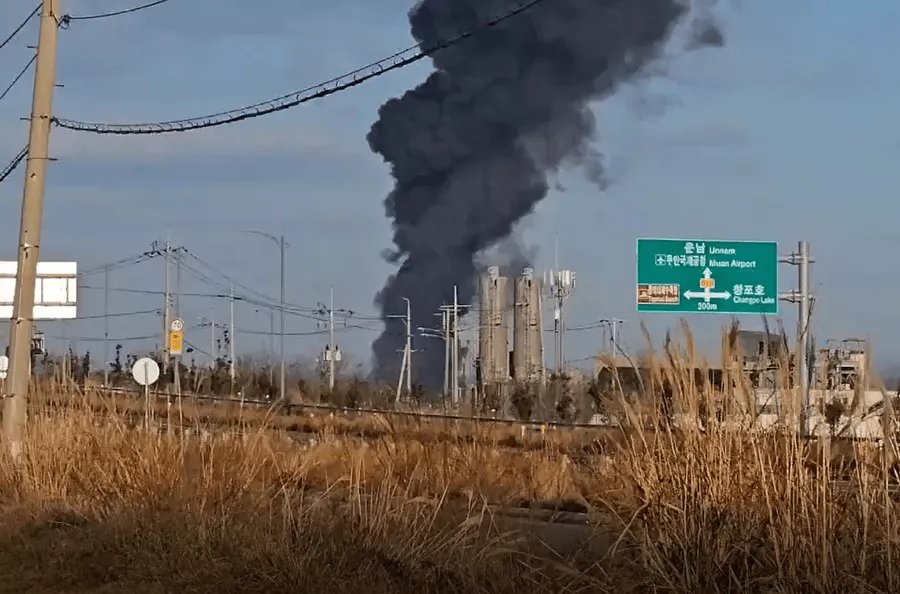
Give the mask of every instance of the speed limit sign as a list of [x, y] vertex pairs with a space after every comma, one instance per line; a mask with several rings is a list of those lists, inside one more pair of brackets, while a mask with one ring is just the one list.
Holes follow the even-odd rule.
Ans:
[[179, 318], [176, 318], [171, 321], [170, 326], [170, 331], [175, 332], [180, 332], [184, 329], [184, 324], [183, 320]]

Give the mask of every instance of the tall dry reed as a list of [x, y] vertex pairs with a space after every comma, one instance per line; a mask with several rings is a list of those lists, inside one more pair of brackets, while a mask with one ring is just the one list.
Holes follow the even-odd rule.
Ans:
[[[601, 447], [573, 448], [547, 438], [539, 449], [521, 450], [488, 439], [461, 439], [445, 426], [443, 440], [426, 440], [406, 426], [388, 424], [380, 435], [360, 437], [324, 429], [301, 443], [256, 424], [242, 433], [202, 435], [199, 424], [191, 435], [149, 433], [88, 405], [32, 412], [26, 456], [20, 465], [0, 460], [0, 497], [4, 505], [0, 565], [8, 591], [149, 592], [462, 592], [897, 592], [898, 504], [892, 487], [893, 460], [878, 446], [857, 444], [838, 455], [832, 442], [810, 443], [788, 433], [729, 428], [711, 421], [710, 410], [724, 395], [689, 379], [699, 365], [688, 334], [684, 345], [671, 344], [650, 360], [652, 373], [643, 395], [614, 394], [622, 416], [632, 422]], [[525, 526], [500, 522], [495, 507], [527, 503], [566, 504], [591, 511], [589, 528], [546, 528], [541, 534], [564, 542], [592, 536], [599, 545], [546, 548], [534, 539], [507, 531]], [[659, 398], [671, 398], [668, 408], [698, 422], [674, 424], [660, 413]], [[654, 391], [654, 384], [672, 387], [668, 394]]]

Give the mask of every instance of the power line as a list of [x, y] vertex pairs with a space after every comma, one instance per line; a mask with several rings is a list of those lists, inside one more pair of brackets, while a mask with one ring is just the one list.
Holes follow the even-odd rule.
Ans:
[[199, 117], [153, 123], [131, 124], [90, 123], [53, 117], [52, 121], [58, 126], [67, 129], [98, 134], [141, 135], [191, 131], [220, 126], [267, 115], [295, 107], [313, 100], [326, 97], [359, 85], [389, 72], [403, 68], [450, 47], [467, 40], [482, 31], [495, 26], [539, 4], [546, 0], [530, 0], [502, 15], [494, 18], [456, 36], [423, 49], [418, 45], [414, 45], [380, 60], [342, 75], [298, 91], [269, 100], [235, 109]]
[[0, 50], [1, 50], [18, 35], [21, 31], [34, 16], [37, 15], [41, 8], [41, 4], [38, 4], [34, 9], [21, 23], [3, 42], [0, 42]]
[[[49, 336], [49, 338], [63, 340], [68, 340], [74, 342], [100, 342], [108, 340], [108, 341], [117, 343], [126, 342], [130, 342], [150, 340], [159, 340], [159, 333], [141, 336], [131, 336], [114, 338], [100, 337], [93, 337], [79, 336], [75, 337], [71, 336]], [[200, 326], [194, 325], [193, 326], [187, 327], [186, 330], [195, 329]]]
[[[284, 332], [285, 336], [292, 336], [296, 337], [309, 336], [315, 336], [327, 334], [329, 330], [316, 330], [314, 331]], [[244, 329], [242, 328], [235, 328], [235, 332], [240, 334], [255, 335], [263, 335], [268, 336], [272, 334], [272, 333], [268, 331]]]
[[2, 183], [26, 158], [28, 151], [28, 146], [25, 146], [19, 153], [3, 170], [0, 170], [0, 183]]
[[80, 16], [64, 15], [61, 20], [60, 26], [64, 28], [72, 21], [92, 20], [108, 18], [133, 13], [158, 6], [171, 0], [155, 0], [155, 1], [125, 9], [112, 12]]
[[[280, 311], [281, 306], [274, 303], [274, 299], [242, 283], [223, 273], [194, 254], [185, 249], [185, 253], [200, 265], [226, 280], [228, 284], [227, 286], [214, 280], [204, 273], [183, 261], [182, 265], [183, 269], [192, 274], [202, 281], [214, 287], [230, 291], [230, 286], [235, 286], [258, 296], [257, 298], [252, 298], [245, 295], [240, 296], [238, 300], [257, 306]], [[317, 316], [319, 308], [311, 308], [285, 303], [285, 312], [317, 321], [321, 321], [321, 315]]]
[[156, 339], [160, 339], [158, 334], [151, 334], [153, 335], [139, 336], [134, 336], [113, 338], [97, 337], [80, 337], [50, 336], [49, 338], [60, 340], [68, 340], [74, 342], [101, 342], [106, 340], [117, 343], [126, 342], [132, 342]]
[[185, 345], [186, 345], [195, 352], [197, 352], [204, 356], [208, 357], [211, 355], [207, 351], [194, 345], [194, 344], [187, 340], [184, 340]]
[[[211, 265], [191, 252], [186, 249], [186, 254], [192, 259], [205, 268], [219, 276], [229, 283], [245, 291], [253, 294], [260, 298], [272, 302], [276, 301], [273, 298], [250, 287], [221, 272]], [[211, 285], [222, 287], [222, 285], [206, 277]], [[203, 272], [194, 271], [195, 274], [206, 276]]]
[[[165, 295], [165, 291], [159, 290], [124, 288], [103, 287], [87, 285], [79, 285], [77, 289], [84, 290], [105, 290], [111, 292], [160, 296]], [[216, 298], [227, 298], [230, 296], [219, 293], [200, 293], [178, 292], [179, 297], [193, 297]], [[239, 300], [238, 295], [234, 299]]]
[[90, 268], [80, 272], [76, 275], [79, 277], [89, 276], [97, 273], [110, 271], [122, 268], [126, 268], [143, 262], [152, 259], [158, 255], [153, 252], [146, 252], [121, 259], [117, 261]]
[[[280, 311], [281, 306], [275, 303], [275, 299], [240, 282], [222, 272], [185, 248], [186, 254], [202, 266], [225, 280], [228, 284], [223, 284], [215, 281], [208, 276], [186, 264], [182, 264], [185, 269], [207, 283], [224, 291], [228, 291], [231, 285], [258, 296], [256, 299], [243, 295], [238, 299], [246, 303]], [[317, 321], [321, 321], [325, 315], [323, 307], [311, 307], [285, 302], [285, 312]], [[363, 321], [380, 321], [381, 317], [364, 315], [351, 310], [344, 310], [334, 313], [340, 317], [351, 318]]]
[[66, 321], [70, 321], [87, 320], [120, 317], [128, 317], [151, 314], [160, 314], [160, 308], [154, 309], [106, 314], [91, 315], [87, 316], [79, 316]]
[[13, 80], [8, 86], [0, 95], [0, 100], [1, 102], [14, 87], [24, 75], [37, 58], [37, 54], [34, 54]]
[[[329, 330], [324, 329], [290, 332], [285, 332], [285, 336], [299, 337], [310, 336], [317, 336], [329, 334]], [[356, 330], [379, 331], [376, 329], [355, 325], [339, 326], [335, 325], [334, 333], [345, 333]], [[236, 333], [252, 335], [271, 335], [270, 331], [235, 328]], [[396, 334], [405, 336], [405, 333], [401, 334]]]
[[[280, 311], [281, 307], [269, 301], [265, 301], [248, 297], [245, 295], [232, 295], [230, 285], [227, 290], [227, 294], [216, 295], [216, 297], [225, 297], [274, 311]], [[225, 290], [222, 284], [217, 282], [204, 273], [182, 261], [182, 269], [186, 272], [194, 276], [203, 282], [213, 287]], [[321, 317], [316, 317], [310, 314], [285, 307], [285, 313], [314, 320], [315, 321], [321, 321]], [[236, 282], [232, 282], [234, 286], [243, 286]], [[186, 250], [184, 252], [195, 258], [191, 253]], [[224, 277], [224, 274], [218, 272], [216, 273]], [[205, 265], [215, 272], [209, 265]]]

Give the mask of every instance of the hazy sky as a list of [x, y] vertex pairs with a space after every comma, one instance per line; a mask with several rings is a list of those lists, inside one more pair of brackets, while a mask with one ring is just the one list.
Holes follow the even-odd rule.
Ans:
[[[894, 303], [897, 205], [888, 193], [897, 183], [900, 154], [900, 118], [896, 110], [900, 73], [891, 57], [900, 55], [900, 4], [895, 1], [734, 0], [719, 7], [727, 47], [685, 53], [674, 43], [658, 76], [627, 88], [597, 107], [600, 124], [599, 147], [607, 157], [611, 186], [603, 193], [582, 179], [578, 170], [561, 174], [563, 191], [555, 191], [520, 228], [524, 243], [537, 248], [537, 269], [553, 265], [555, 233], [559, 232], [560, 264], [577, 272], [578, 286], [569, 308], [570, 326], [614, 316], [628, 319], [622, 333], [632, 350], [643, 346], [638, 323], [645, 320], [657, 336], [678, 322], [674, 315], [637, 316], [634, 311], [634, 241], [638, 236], [776, 240], [789, 252], [800, 238], [810, 241], [816, 260], [813, 282], [818, 295], [815, 330], [820, 342], [829, 337], [870, 336], [880, 363], [891, 366], [900, 354], [899, 314]], [[381, 204], [392, 183], [386, 167], [367, 147], [365, 136], [381, 104], [422, 80], [430, 65], [421, 63], [340, 94], [271, 116], [207, 131], [146, 137], [99, 137], [54, 129], [42, 248], [43, 260], [77, 260], [83, 270], [142, 252], [167, 236], [224, 274], [275, 298], [278, 290], [277, 248], [263, 238], [240, 233], [243, 228], [286, 234], [288, 242], [288, 302], [313, 308], [334, 286], [336, 305], [372, 316], [372, 298], [392, 269], [379, 254], [390, 245], [390, 229]], [[60, 34], [56, 113], [63, 118], [124, 123], [197, 116], [274, 97], [353, 69], [411, 44], [406, 16], [411, 0], [296, 2], [277, 0], [176, 0], [155, 9], [115, 19], [75, 22]], [[28, 77], [0, 104], [0, 168], [26, 143], [31, 81]], [[22, 181], [21, 170], [0, 186], [0, 259], [14, 259]], [[228, 321], [227, 301], [192, 297], [182, 301], [190, 342], [208, 350], [209, 331], [190, 329], [202, 315]], [[90, 319], [40, 325], [48, 335], [79, 337], [78, 348], [101, 356], [102, 321]], [[163, 282], [162, 261], [156, 260], [111, 273], [110, 286], [160, 292]], [[36, 20], [14, 43], [0, 52], [0, 89], [25, 65], [37, 36]], [[149, 314], [109, 319], [112, 339], [159, 334], [161, 318]], [[110, 292], [110, 312], [141, 311], [161, 305], [161, 296]], [[595, 330], [568, 336], [567, 358], [578, 359], [597, 352], [603, 335]], [[702, 345], [713, 353], [727, 316], [690, 319]], [[376, 331], [355, 329], [338, 335], [346, 352], [365, 360]], [[0, 38], [33, 8], [33, 0], [0, 2]], [[117, 0], [63, 0], [64, 10], [74, 15], [113, 10], [129, 3]], [[266, 333], [269, 317], [240, 302], [235, 310], [239, 329]], [[80, 316], [103, 314], [103, 290], [84, 288], [80, 294]], [[324, 338], [290, 336], [290, 352], [314, 355]], [[238, 350], [267, 348], [266, 336], [238, 333]], [[197, 293], [222, 293], [185, 272], [183, 289]], [[314, 320], [289, 315], [288, 332], [316, 331]], [[796, 269], [783, 267], [783, 291], [793, 287]], [[102, 274], [82, 279], [82, 285], [103, 288]], [[153, 348], [152, 340], [123, 342], [130, 349]], [[788, 323], [796, 317], [794, 306], [781, 306]]]

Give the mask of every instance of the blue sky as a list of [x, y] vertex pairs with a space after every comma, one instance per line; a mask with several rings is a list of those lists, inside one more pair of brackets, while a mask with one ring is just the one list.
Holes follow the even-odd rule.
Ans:
[[[523, 243], [537, 248], [537, 269], [553, 265], [555, 234], [560, 233], [560, 263], [576, 271], [579, 286], [567, 310], [571, 326], [613, 316], [627, 319], [622, 335], [633, 350], [643, 346], [638, 324], [643, 319], [657, 336], [678, 323], [673, 315], [639, 316], [634, 312], [634, 240], [638, 237], [705, 237], [776, 240], [789, 252], [800, 238], [810, 241], [816, 259], [812, 282], [819, 297], [814, 328], [818, 338], [870, 336], [880, 363], [890, 367], [900, 355], [894, 300], [897, 203], [890, 198], [900, 156], [900, 119], [893, 104], [900, 90], [900, 75], [891, 58], [900, 54], [900, 4], [891, 1], [733, 0], [719, 6], [727, 47], [684, 53], [674, 43], [657, 75], [630, 86], [598, 106], [599, 147], [606, 156], [612, 185], [602, 193], [575, 171], [560, 174], [565, 191], [555, 191], [518, 230]], [[358, 88], [272, 116], [202, 132], [144, 137], [98, 137], [54, 129], [51, 144], [55, 161], [48, 181], [42, 259], [77, 260], [84, 270], [147, 250], [151, 242], [169, 237], [223, 273], [268, 295], [277, 295], [277, 249], [263, 239], [239, 232], [250, 228], [288, 236], [288, 301], [314, 307], [334, 286], [336, 305], [372, 315], [372, 298], [392, 269], [379, 255], [390, 243], [390, 229], [381, 204], [392, 184], [386, 167], [369, 149], [364, 138], [382, 102], [421, 81], [430, 67], [424, 63], [384, 76]], [[77, 22], [61, 33], [55, 111], [62, 118], [123, 123], [189, 117], [236, 107], [295, 90], [385, 56], [411, 43], [406, 17], [411, 1], [299, 3], [282, 0], [255, 0], [251, 11], [244, 0], [175, 0], [159, 8], [109, 20]], [[4, 165], [25, 143], [31, 80], [24, 80], [0, 105], [0, 160]], [[14, 259], [22, 179], [20, 171], [1, 185], [0, 258]], [[48, 335], [80, 338], [78, 348], [100, 355], [102, 324], [96, 320], [40, 324]], [[110, 286], [162, 290], [162, 262], [154, 261], [112, 273]], [[11, 79], [29, 57], [37, 26], [32, 26], [0, 55], [0, 83]], [[157, 334], [162, 324], [154, 314], [110, 319], [112, 338]], [[185, 297], [182, 314], [190, 327], [201, 315], [227, 321], [227, 302]], [[577, 359], [596, 353], [603, 337], [597, 330], [569, 335], [566, 356]], [[714, 353], [725, 316], [689, 319], [707, 352]], [[110, 311], [127, 312], [157, 307], [162, 297], [113, 292]], [[340, 334], [341, 346], [357, 360], [368, 360], [368, 346], [377, 332], [360, 330]], [[32, 0], [0, 4], [0, 35], [30, 11]], [[74, 15], [120, 8], [114, 0], [63, 0], [64, 9]], [[237, 327], [265, 333], [269, 318], [239, 303]], [[103, 291], [83, 289], [80, 316], [103, 313]], [[323, 337], [289, 337], [290, 352], [314, 356]], [[238, 349], [264, 350], [267, 338], [246, 333], [237, 335]], [[291, 316], [289, 332], [315, 331], [315, 322]], [[185, 275], [185, 291], [220, 293]], [[189, 330], [188, 339], [207, 349], [208, 331]], [[795, 268], [783, 268], [784, 290], [791, 289]], [[782, 311], [790, 328], [797, 310], [785, 303]], [[135, 350], [153, 348], [150, 340], [124, 343]], [[102, 287], [102, 275], [84, 279], [83, 285]]]

